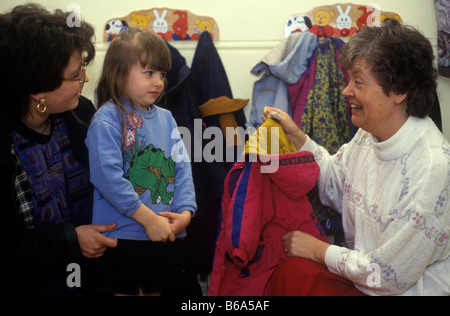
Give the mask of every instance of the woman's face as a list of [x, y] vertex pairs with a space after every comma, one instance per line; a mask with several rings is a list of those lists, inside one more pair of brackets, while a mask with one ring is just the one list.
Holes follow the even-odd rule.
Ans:
[[394, 135], [406, 121], [408, 117], [406, 110], [405, 94], [390, 93], [390, 95], [385, 94], [382, 87], [379, 85], [371, 71], [371, 69], [367, 63], [357, 59], [349, 70], [350, 78], [350, 82], [342, 94], [349, 99], [352, 109], [352, 123], [356, 126], [370, 133], [381, 141], [385, 141]]
[[[63, 74], [64, 81], [63, 79], [61, 86], [54, 90], [49, 92], [39, 93], [35, 99], [42, 97], [46, 99], [46, 103], [47, 109], [46, 114], [52, 114], [61, 113], [75, 109], [78, 105], [78, 100], [81, 95], [81, 86], [80, 81], [82, 73], [82, 56], [80, 51], [76, 50], [72, 54], [66, 67]], [[85, 75], [84, 83], [89, 81], [89, 77]]]

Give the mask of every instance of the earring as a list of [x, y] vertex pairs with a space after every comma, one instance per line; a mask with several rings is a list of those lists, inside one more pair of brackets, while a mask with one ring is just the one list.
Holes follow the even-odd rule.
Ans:
[[45, 113], [47, 108], [46, 104], [45, 103], [46, 99], [41, 99], [39, 103], [37, 105], [37, 111], [41, 113]]

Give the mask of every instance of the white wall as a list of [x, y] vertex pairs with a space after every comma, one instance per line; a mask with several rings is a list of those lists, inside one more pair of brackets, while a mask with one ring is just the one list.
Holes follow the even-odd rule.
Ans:
[[[284, 38], [284, 23], [291, 14], [310, 11], [315, 6], [336, 4], [347, 2], [336, 0], [230, 0], [225, 1], [211, 0], [69, 0], [34, 0], [50, 10], [58, 8], [66, 9], [69, 3], [77, 3], [80, 7], [83, 18], [95, 26], [97, 42], [97, 57], [93, 65], [87, 70], [91, 79], [90, 83], [86, 84], [84, 94], [88, 97], [92, 98], [102, 61], [108, 45], [103, 42], [103, 28], [108, 19], [127, 15], [133, 11], [158, 7], [165, 7], [188, 10], [195, 14], [200, 15], [212, 16], [217, 22], [219, 26], [221, 39], [215, 43], [225, 67], [235, 98], [251, 99], [253, 85], [257, 78], [249, 73], [253, 66], [279, 42]], [[382, 10], [396, 12], [400, 14], [405, 24], [414, 26], [421, 30], [431, 41], [436, 49], [437, 45], [437, 25], [433, 0], [354, 0], [353, 3], [367, 5], [374, 2], [378, 3]], [[439, 81], [438, 95], [440, 99], [444, 132], [445, 137], [450, 141], [450, 79], [441, 77]], [[171, 42], [186, 58], [190, 66], [197, 42]], [[22, 4], [29, 1], [11, 0], [2, 0], [0, 4], [0, 12], [6, 11], [18, 4]], [[247, 115], [250, 110], [250, 104], [246, 109]]]

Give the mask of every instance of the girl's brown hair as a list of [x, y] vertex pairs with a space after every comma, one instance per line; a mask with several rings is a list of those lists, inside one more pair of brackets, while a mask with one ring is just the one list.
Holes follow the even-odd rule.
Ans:
[[144, 67], [163, 72], [169, 72], [171, 65], [171, 58], [169, 49], [164, 40], [157, 35], [143, 31], [137, 28], [132, 27], [123, 31], [111, 42], [104, 59], [103, 69], [99, 81], [97, 89], [97, 94], [98, 108], [104, 105], [108, 100], [112, 99], [117, 106], [122, 116], [122, 129], [124, 129], [126, 108], [124, 104], [125, 100], [131, 104], [133, 110], [135, 106], [126, 91], [126, 84], [129, 73], [132, 67], [138, 62]]

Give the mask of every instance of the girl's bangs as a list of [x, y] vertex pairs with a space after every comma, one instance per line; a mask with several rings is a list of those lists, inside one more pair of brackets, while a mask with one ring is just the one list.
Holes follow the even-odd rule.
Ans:
[[171, 61], [170, 52], [168, 48], [166, 43], [160, 38], [156, 36], [151, 37], [144, 35], [145, 39], [141, 41], [139, 59], [142, 67], [164, 72], [169, 72], [171, 67]]

